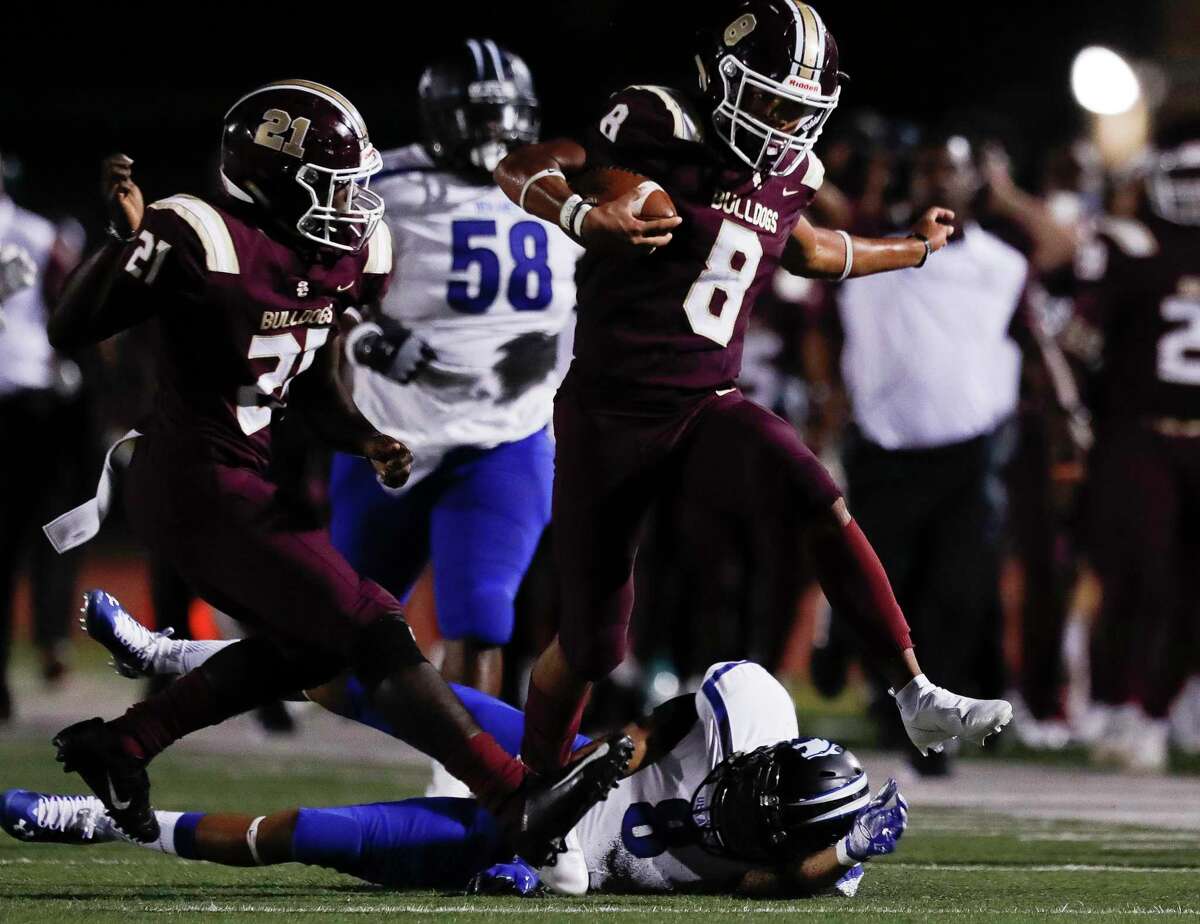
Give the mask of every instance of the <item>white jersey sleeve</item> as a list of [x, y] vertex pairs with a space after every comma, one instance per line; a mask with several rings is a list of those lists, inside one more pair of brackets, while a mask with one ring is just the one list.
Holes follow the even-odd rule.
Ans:
[[721, 761], [735, 753], [752, 751], [760, 746], [798, 737], [799, 733], [793, 701], [782, 685], [762, 665], [747, 661], [715, 663], [706, 673], [700, 689], [696, 694], [696, 709], [704, 730], [709, 750]]
[[40, 390], [52, 387], [54, 379], [54, 355], [46, 331], [48, 312], [43, 296], [42, 281], [50, 260], [56, 236], [55, 227], [48, 221], [15, 205], [13, 201], [0, 193], [0, 246], [8, 245], [24, 251], [36, 266], [37, 280], [33, 285], [11, 295], [4, 303], [5, 323], [0, 331], [0, 396], [25, 390]]

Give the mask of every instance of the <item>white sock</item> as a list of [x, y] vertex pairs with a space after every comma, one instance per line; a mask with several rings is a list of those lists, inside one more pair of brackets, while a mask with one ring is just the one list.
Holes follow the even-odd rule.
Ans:
[[158, 839], [152, 842], [143, 843], [137, 842], [142, 846], [171, 855], [177, 855], [174, 842], [174, 834], [176, 823], [184, 813], [175, 812], [155, 811], [155, 817], [158, 822], [160, 830]]
[[169, 642], [169, 651], [155, 663], [156, 674], [188, 674], [228, 645], [235, 644], [237, 640], [200, 641], [192, 640], [177, 640]]

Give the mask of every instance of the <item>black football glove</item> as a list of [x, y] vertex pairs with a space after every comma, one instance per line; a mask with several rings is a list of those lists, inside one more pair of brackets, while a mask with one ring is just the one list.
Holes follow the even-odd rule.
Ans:
[[355, 327], [348, 336], [346, 342], [346, 352], [354, 362], [379, 373], [401, 384], [408, 384], [418, 378], [428, 365], [437, 358], [435, 351], [412, 331], [394, 322], [386, 322], [386, 328], [377, 323], [367, 322]]

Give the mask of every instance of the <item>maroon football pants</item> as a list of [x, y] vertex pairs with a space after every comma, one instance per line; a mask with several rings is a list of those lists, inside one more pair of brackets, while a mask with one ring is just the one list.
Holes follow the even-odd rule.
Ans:
[[[725, 494], [731, 481], [745, 486], [745, 503], [769, 522], [788, 515], [803, 521], [831, 518], [830, 509], [842, 493], [790, 424], [735, 392], [702, 396], [676, 405], [614, 404], [567, 381], [557, 397], [555, 410], [556, 462], [553, 517], [555, 554], [562, 585], [560, 641], [569, 665], [582, 677], [592, 681], [606, 676], [624, 658], [633, 599], [633, 568], [644, 518], [657, 496], [668, 488], [683, 487], [685, 495]], [[824, 574], [855, 571], [864, 556], [851, 534], [835, 540], [842, 549], [821, 556]], [[897, 608], [878, 622], [893, 621], [889, 637], [905, 648], [907, 630]], [[673, 541], [688, 543], [690, 536], [678, 535]], [[879, 567], [872, 553], [867, 569]]]
[[402, 613], [400, 604], [377, 584], [358, 575], [332, 545], [328, 533], [303, 506], [292, 502], [266, 473], [247, 466], [221, 464], [173, 443], [165, 436], [147, 435], [138, 440], [125, 493], [130, 520], [148, 547], [167, 560], [201, 597], [238, 620], [287, 647], [328, 654], [331, 676], [350, 659], [359, 630], [386, 615]]
[[1088, 487], [1090, 532], [1089, 555], [1102, 584], [1103, 602], [1093, 636], [1092, 683], [1096, 700], [1109, 704], [1139, 703], [1151, 717], [1163, 717], [1193, 664], [1193, 646], [1200, 610], [1195, 597], [1197, 528], [1200, 517], [1200, 438], [1165, 438], [1137, 422], [1108, 427], [1100, 432]]

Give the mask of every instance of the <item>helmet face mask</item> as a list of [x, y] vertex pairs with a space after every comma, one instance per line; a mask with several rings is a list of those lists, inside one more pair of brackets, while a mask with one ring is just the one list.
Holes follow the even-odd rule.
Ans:
[[713, 104], [712, 121], [716, 133], [738, 159], [754, 171], [771, 175], [788, 175], [796, 169], [816, 143], [830, 114], [838, 104], [843, 76], [838, 69], [838, 46], [814, 8], [797, 0], [745, 0], [735, 9], [732, 21], [722, 21], [720, 30], [703, 38], [704, 44], [696, 58], [702, 90]]
[[378, 152], [372, 147], [364, 156], [362, 165], [357, 168], [342, 169], [328, 168], [313, 164], [302, 165], [295, 173], [295, 180], [309, 197], [310, 205], [295, 223], [301, 236], [324, 247], [355, 252], [370, 238], [384, 211], [384, 203], [380, 196], [369, 188], [370, 177], [379, 172], [383, 163]]
[[1200, 141], [1189, 141], [1174, 149], [1160, 153], [1152, 163], [1146, 179], [1147, 197], [1152, 210], [1162, 218], [1175, 224], [1200, 226]]
[[838, 104], [841, 88], [837, 87], [831, 95], [822, 94], [818, 82], [789, 77], [787, 82], [778, 82], [752, 70], [730, 54], [719, 65], [718, 72], [724, 87], [724, 95], [713, 113], [714, 127], [738, 157], [754, 170], [774, 175], [789, 175], [815, 145], [829, 116]]
[[733, 755], [717, 766], [697, 789], [692, 799], [692, 818], [705, 851], [750, 863], [770, 862], [811, 853], [829, 846], [848, 831], [859, 810], [871, 800], [866, 775], [856, 758], [841, 747], [825, 740], [800, 738]]
[[461, 50], [427, 68], [419, 83], [420, 106], [426, 146], [433, 158], [455, 169], [490, 174], [497, 164], [515, 147], [537, 141], [540, 133], [539, 103], [528, 68], [520, 58], [488, 39], [469, 39]]

